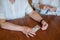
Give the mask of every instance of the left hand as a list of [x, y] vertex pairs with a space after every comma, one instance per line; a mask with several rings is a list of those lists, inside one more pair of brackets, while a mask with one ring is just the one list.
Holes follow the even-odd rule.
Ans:
[[29, 39], [29, 36], [33, 37], [35, 37], [33, 36], [37, 34], [34, 32], [36, 30], [31, 30], [33, 29], [26, 26], [23, 26], [22, 31]]
[[50, 11], [54, 12], [58, 9], [54, 7], [53, 8], [49, 8], [50, 10]]
[[45, 30], [48, 28], [48, 24], [44, 19], [42, 22], [42, 28], [40, 29]]
[[51, 12], [54, 12], [58, 9], [55, 7], [47, 5], [46, 7], [48, 10], [49, 8]]
[[57, 9], [57, 8], [52, 6], [46, 5], [45, 5], [43, 9], [50, 9], [51, 12], [55, 12]]

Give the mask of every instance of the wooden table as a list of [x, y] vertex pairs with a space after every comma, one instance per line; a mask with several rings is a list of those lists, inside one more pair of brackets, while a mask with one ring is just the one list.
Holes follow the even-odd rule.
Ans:
[[[40, 30], [35, 33], [38, 34], [34, 37], [27, 38], [22, 32], [11, 31], [2, 29], [0, 27], [0, 40], [60, 40], [60, 17], [58, 16], [50, 16], [41, 15], [48, 23], [49, 25], [48, 29], [45, 31]], [[30, 19], [32, 18], [28, 19], [28, 26], [32, 27], [36, 25], [36, 24], [40, 24], [38, 23], [32, 19]], [[14, 23], [18, 24], [20, 22], [15, 21], [17, 22], [11, 22]]]

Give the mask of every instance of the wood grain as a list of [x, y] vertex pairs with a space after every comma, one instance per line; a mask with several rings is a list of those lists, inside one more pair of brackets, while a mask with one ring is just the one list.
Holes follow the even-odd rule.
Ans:
[[[60, 40], [60, 17], [58, 16], [52, 16], [54, 15], [49, 16], [41, 15], [48, 23], [49, 25], [48, 29], [45, 31], [40, 30], [37, 32], [36, 33], [37, 35], [36, 36], [32, 38], [33, 37], [28, 38], [21, 32], [12, 31], [6, 30], [0, 28], [0, 40]], [[26, 21], [27, 19], [26, 23], [22, 22], [22, 24], [19, 22], [21, 22], [20, 19], [12, 20], [8, 21], [19, 25], [21, 25], [19, 24], [23, 25], [27, 25], [31, 27], [35, 26], [36, 24], [40, 24], [38, 23], [32, 19], [28, 17], [27, 17]]]

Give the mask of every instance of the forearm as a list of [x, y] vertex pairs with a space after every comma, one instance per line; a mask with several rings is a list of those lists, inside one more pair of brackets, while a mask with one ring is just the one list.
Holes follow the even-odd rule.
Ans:
[[1, 28], [10, 30], [17, 31], [22, 31], [22, 26], [17, 25], [7, 22], [3, 22], [5, 23], [1, 23]]
[[40, 22], [40, 20], [44, 19], [40, 16], [41, 15], [37, 13], [39, 12], [33, 11], [32, 11], [30, 15], [29, 13], [29, 16], [38, 22]]

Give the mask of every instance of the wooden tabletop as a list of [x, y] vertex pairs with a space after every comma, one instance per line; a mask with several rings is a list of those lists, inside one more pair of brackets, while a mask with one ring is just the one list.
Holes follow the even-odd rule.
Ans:
[[[59, 16], [53, 16], [52, 14], [51, 16], [45, 16], [45, 15], [41, 15], [47, 22], [49, 24], [48, 29], [44, 31], [40, 30], [36, 32], [36, 36], [28, 38], [22, 32], [10, 31], [9, 30], [5, 30], [0, 28], [0, 40], [60, 40], [60, 17]], [[29, 27], [32, 27], [35, 26], [36, 24], [40, 24], [35, 21], [33, 19], [30, 18], [27, 20], [27, 24], [25, 23], [26, 25], [28, 25]], [[17, 22], [17, 21], [19, 21], [18, 19], [17, 21], [15, 20], [14, 22], [11, 23], [14, 23], [20, 25], [19, 22]], [[10, 21], [11, 22], [11, 21]], [[16, 21], [16, 22], [15, 21]]]

